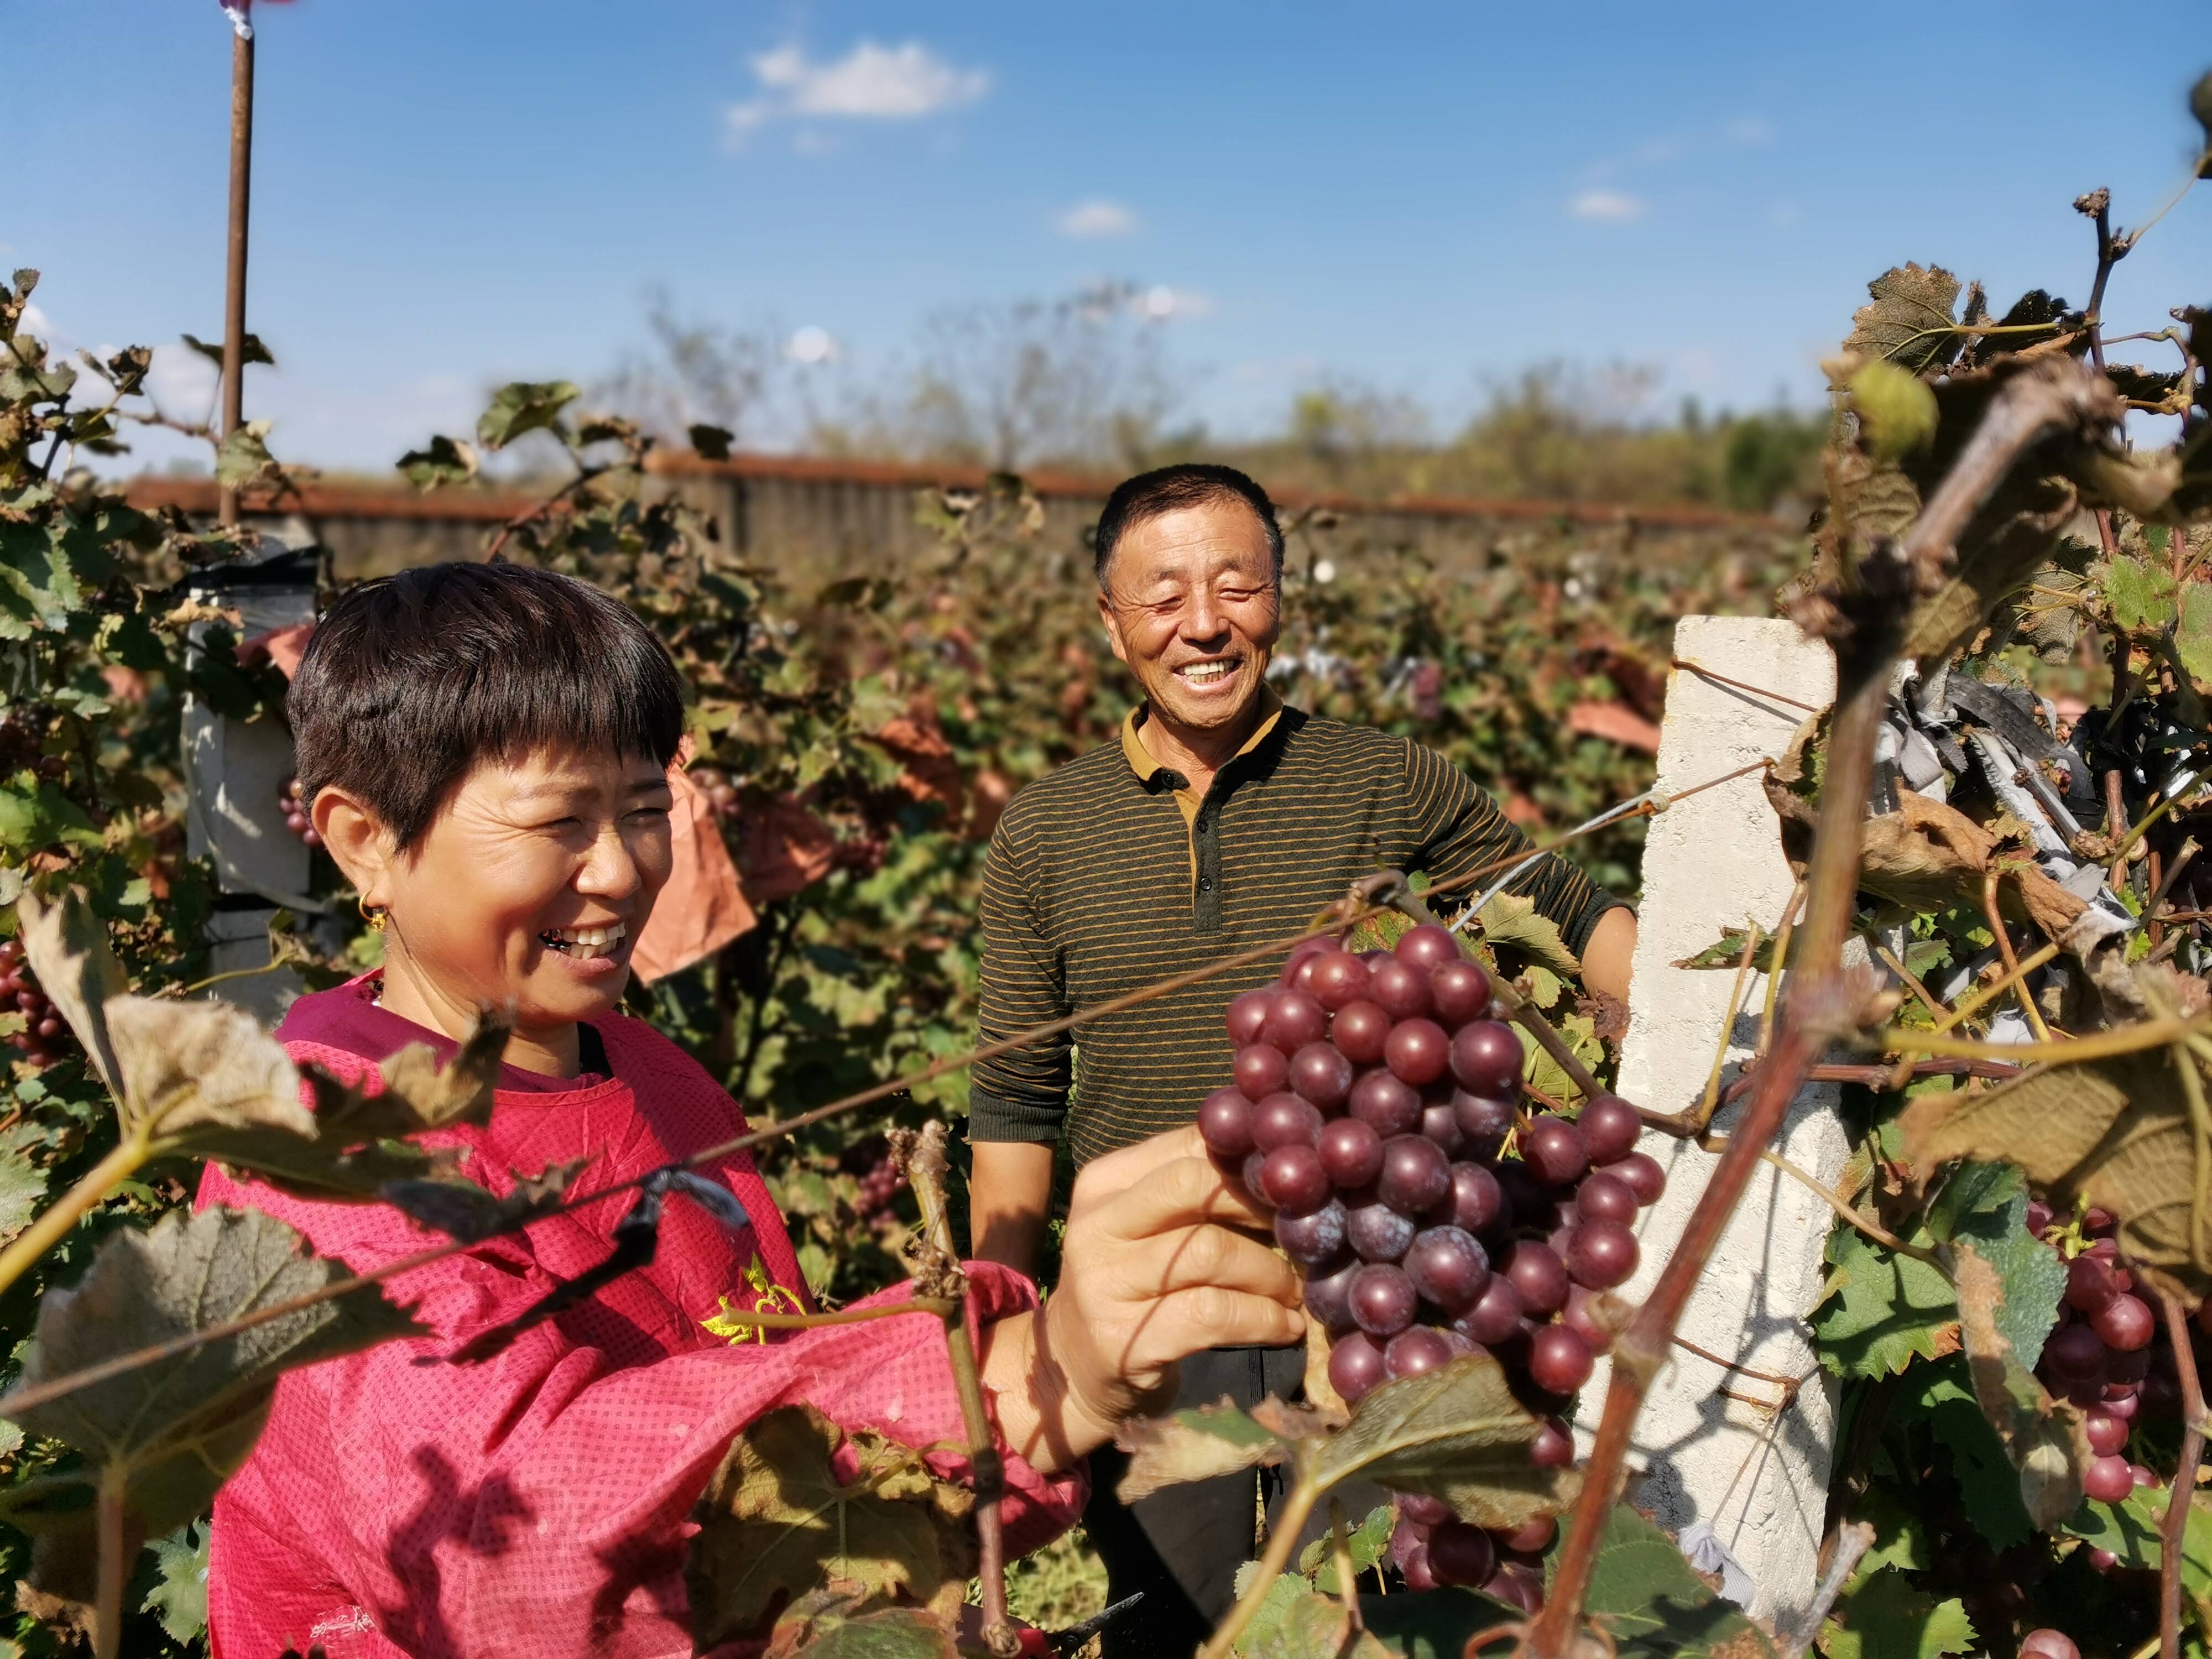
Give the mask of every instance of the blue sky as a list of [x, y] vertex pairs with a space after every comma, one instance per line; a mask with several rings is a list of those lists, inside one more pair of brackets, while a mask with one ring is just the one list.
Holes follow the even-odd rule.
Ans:
[[[1122, 278], [1164, 289], [1162, 331], [1192, 412], [1221, 432], [1274, 426], [1299, 387], [1334, 376], [1415, 396], [1449, 421], [1474, 405], [1485, 385], [1547, 359], [1656, 370], [1660, 398], [1738, 408], [1818, 397], [1817, 368], [1875, 271], [1912, 258], [1985, 280], [1998, 307], [2031, 284], [2085, 298], [2094, 261], [2073, 196], [2109, 184], [2124, 225], [2166, 197], [2197, 137], [2185, 93], [2212, 57], [2212, 16], [2202, 0], [2124, 0], [2119, 4], [1723, 4], [1164, 3], [574, 3], [572, 0], [304, 0], [255, 8], [261, 37], [251, 318], [283, 365], [249, 381], [249, 413], [271, 416], [282, 457], [378, 467], [432, 429], [464, 429], [489, 386], [510, 376], [595, 378], [643, 344], [646, 295], [664, 288], [682, 313], [738, 325], [825, 330], [855, 375], [892, 362], [933, 309]], [[101, 346], [220, 333], [228, 41], [216, 0], [0, 0], [13, 70], [5, 99], [17, 162], [0, 218], [0, 258], [44, 270], [38, 305], [65, 344]], [[2166, 305], [2212, 301], [2212, 187], [2189, 198], [2116, 273], [2106, 311], [2116, 326], [2163, 326]], [[164, 382], [188, 398], [190, 370], [167, 356]]]

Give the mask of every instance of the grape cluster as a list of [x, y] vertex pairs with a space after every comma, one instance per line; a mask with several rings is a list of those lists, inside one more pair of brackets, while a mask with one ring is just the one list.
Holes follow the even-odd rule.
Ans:
[[47, 997], [38, 988], [20, 939], [0, 940], [0, 1008], [21, 1012], [27, 1022], [25, 1029], [8, 1038], [10, 1046], [33, 1064], [42, 1067], [60, 1060], [67, 1051], [68, 1028]]
[[736, 816], [739, 803], [738, 791], [724, 773], [715, 768], [692, 768], [688, 775], [691, 782], [704, 794], [709, 805], [720, 817], [728, 818]]
[[[1664, 1187], [1657, 1162], [1634, 1150], [1641, 1123], [1633, 1106], [1609, 1094], [1589, 1100], [1573, 1121], [1549, 1112], [1524, 1119], [1521, 1108], [1522, 1045], [1513, 1028], [1491, 1018], [1491, 981], [1445, 927], [1426, 923], [1408, 930], [1394, 950], [1353, 954], [1322, 939], [1294, 951], [1277, 984], [1239, 996], [1228, 1009], [1235, 1080], [1201, 1104], [1198, 1126], [1212, 1157], [1273, 1213], [1276, 1241], [1305, 1274], [1305, 1307], [1332, 1334], [1328, 1379], [1348, 1404], [1388, 1379], [1419, 1375], [1465, 1353], [1494, 1353], [1529, 1407], [1549, 1416], [1530, 1453], [1540, 1468], [1571, 1463], [1573, 1442], [1557, 1417], [1612, 1340], [1593, 1303], [1635, 1273], [1640, 1252], [1630, 1224]], [[1527, 1560], [1548, 1540], [1550, 1522], [1497, 1535], [1461, 1524], [1429, 1499], [1403, 1498], [1396, 1557], [1409, 1582], [1473, 1583], [1526, 1605], [1541, 1581]]]
[[311, 850], [323, 846], [322, 839], [313, 825], [308, 816], [299, 778], [291, 775], [284, 781], [280, 791], [279, 804], [287, 830], [301, 840]]
[[860, 1190], [856, 1205], [862, 1220], [872, 1223], [890, 1217], [898, 1194], [909, 1185], [903, 1170], [891, 1152], [887, 1137], [873, 1136], [850, 1147], [840, 1159], [840, 1168], [858, 1177]]

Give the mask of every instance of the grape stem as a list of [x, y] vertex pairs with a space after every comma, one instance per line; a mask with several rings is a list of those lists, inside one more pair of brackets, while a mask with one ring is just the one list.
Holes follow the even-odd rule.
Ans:
[[2172, 1297], [2157, 1298], [2166, 1323], [2174, 1357], [2184, 1408], [2184, 1434], [2179, 1462], [2161, 1528], [2160, 1637], [2160, 1659], [2179, 1659], [2180, 1577], [2184, 1537], [2205, 1440], [2206, 1406], [2190, 1336], [2187, 1316]]
[[1577, 1644], [1603, 1533], [1624, 1488], [1635, 1424], [1680, 1317], [1767, 1146], [1824, 1047], [1856, 1029], [1859, 1000], [1842, 961], [1860, 874], [1862, 826], [1872, 787], [1875, 744], [1887, 704], [1889, 672], [1915, 600], [1936, 592], [1956, 570], [1958, 538], [2025, 452], [2053, 434], [2108, 429], [2118, 405], [2112, 384], [2066, 360], [2050, 359], [2013, 376], [1993, 394], [1983, 420], [1911, 526], [1894, 543], [1879, 543], [1860, 561], [1848, 607], [1836, 611], [1841, 696], [1829, 739], [1815, 836], [1805, 875], [1808, 893], [1800, 969], [1793, 976], [1775, 1037], [1741, 1123], [1730, 1137], [1650, 1297], [1616, 1344], [1602, 1417], [1545, 1607], [1524, 1633], [1521, 1649], [1534, 1659], [1567, 1659]]

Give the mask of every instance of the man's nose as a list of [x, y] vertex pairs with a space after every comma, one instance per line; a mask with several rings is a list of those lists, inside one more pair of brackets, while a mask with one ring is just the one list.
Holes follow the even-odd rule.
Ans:
[[1209, 642], [1218, 639], [1227, 629], [1226, 612], [1210, 589], [1201, 587], [1194, 592], [1184, 616], [1182, 631], [1186, 639], [1193, 642]]

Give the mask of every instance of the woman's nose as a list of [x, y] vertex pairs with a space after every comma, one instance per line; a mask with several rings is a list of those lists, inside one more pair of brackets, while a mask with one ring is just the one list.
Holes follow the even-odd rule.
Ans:
[[635, 859], [618, 829], [611, 824], [596, 838], [575, 881], [577, 891], [612, 899], [627, 898], [641, 889], [643, 881]]

